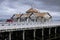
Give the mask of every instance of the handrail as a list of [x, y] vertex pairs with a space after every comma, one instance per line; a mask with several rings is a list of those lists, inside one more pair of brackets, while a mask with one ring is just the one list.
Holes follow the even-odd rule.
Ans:
[[47, 24], [60, 24], [60, 22], [0, 22], [0, 26], [13, 26], [17, 25], [15, 26], [22, 25], [36, 25]]

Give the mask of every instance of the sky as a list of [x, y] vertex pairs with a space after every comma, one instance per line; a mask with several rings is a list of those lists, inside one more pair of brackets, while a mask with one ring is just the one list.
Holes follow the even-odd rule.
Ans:
[[[7, 18], [11, 16], [16, 13], [25, 13], [25, 11], [32, 7], [37, 9], [41, 11], [45, 11], [49, 12], [52, 16], [56, 16], [60, 17], [60, 0], [0, 0], [0, 18]], [[6, 17], [6, 15], [7, 15], [7, 16]]]

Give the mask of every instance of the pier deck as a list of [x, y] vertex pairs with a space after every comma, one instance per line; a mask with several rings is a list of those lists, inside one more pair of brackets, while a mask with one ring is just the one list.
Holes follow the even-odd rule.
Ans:
[[25, 22], [21, 22], [17, 23], [16, 22], [12, 23], [0, 23], [0, 32], [7, 31], [11, 31], [22, 30], [26, 30], [35, 29], [48, 28], [59, 26], [60, 26], [60, 22], [50, 22], [46, 23], [48, 22], [43, 23], [37, 22], [28, 22], [30, 23]]
[[[1, 38], [1, 40], [21, 40], [19, 39], [24, 40], [53, 40], [54, 38], [54, 40], [58, 38], [60, 39], [60, 30], [59, 32], [60, 28], [60, 22], [50, 22], [46, 23], [48, 22], [43, 23], [37, 22], [28, 22], [30, 23], [24, 22], [17, 22], [19, 23], [13, 22], [15, 23], [0, 23], [0, 34], [1, 36], [2, 34], [2, 38], [0, 35]], [[5, 37], [6, 36], [8, 37]]]

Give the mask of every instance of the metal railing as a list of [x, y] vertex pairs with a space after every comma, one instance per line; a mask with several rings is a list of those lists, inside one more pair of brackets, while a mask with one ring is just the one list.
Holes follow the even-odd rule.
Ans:
[[24, 21], [26, 22], [0, 22], [0, 26], [13, 26], [24, 25], [36, 25], [47, 24], [52, 24], [50, 23], [54, 24], [52, 23], [57, 24], [58, 23], [59, 25], [59, 22], [55, 22], [57, 21], [53, 22], [49, 21], [51, 22], [31, 22], [33, 21], [28, 22]]

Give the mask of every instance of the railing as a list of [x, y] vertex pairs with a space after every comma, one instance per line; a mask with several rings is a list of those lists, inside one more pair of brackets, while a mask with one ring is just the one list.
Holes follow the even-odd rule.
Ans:
[[[30, 28], [30, 27], [38, 27], [39, 26], [39, 27], [42, 27], [42, 34], [41, 34], [42, 35], [41, 38], [40, 38], [36, 36], [36, 31], [37, 29], [33, 29], [34, 31], [33, 31], [33, 36], [34, 36], [33, 40], [36, 40], [36, 37], [38, 39], [44, 40], [44, 36], [45, 34], [44, 34], [44, 27], [42, 27], [43, 25], [48, 27], [50, 26], [51, 28], [48, 29], [49, 32], [48, 33], [49, 34], [49, 38], [47, 40], [55, 39], [58, 38], [57, 36], [57, 28], [56, 27], [54, 28], [54, 37], [52, 39], [51, 36], [53, 36], [53, 35], [51, 35], [52, 33], [51, 33], [51, 29], [52, 29], [51, 25], [54, 26], [58, 25], [59, 26], [60, 25], [60, 22], [43, 22], [42, 24], [41, 22], [13, 22], [13, 23], [9, 23], [9, 22], [0, 22], [0, 27], [1, 27], [0, 29], [3, 28], [3, 29], [6, 28], [6, 29], [8, 28], [9, 30], [10, 28], [15, 28], [13, 26], [16, 26], [16, 28]], [[25, 33], [26, 31], [25, 30], [22, 30], [23, 31], [22, 36], [23, 36], [23, 40], [25, 40]], [[9, 31], [9, 40], [11, 40], [11, 31]], [[59, 36], [60, 39], [60, 36]], [[2, 27], [1, 26], [2, 26]], [[7, 30], [6, 30], [7, 31]], [[30, 39], [30, 38], [29, 39]]]
[[59, 24], [59, 22], [55, 22], [57, 21], [53, 22], [49, 21], [51, 22], [34, 22], [30, 21], [32, 22], [28, 22], [24, 21], [26, 22], [0, 22], [0, 26], [17, 26], [21, 25], [19, 26], [28, 25], [33, 25], [31, 26], [36, 25], [47, 24]]
[[11, 23], [5, 22], [0, 22], [0, 32], [4, 32], [9, 31], [7, 32], [12, 31], [24, 30], [28, 30], [35, 29], [48, 28], [59, 26], [60, 26], [60, 22], [43, 22], [45, 23], [37, 22], [15, 22]]

